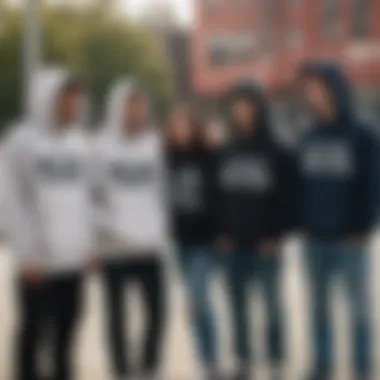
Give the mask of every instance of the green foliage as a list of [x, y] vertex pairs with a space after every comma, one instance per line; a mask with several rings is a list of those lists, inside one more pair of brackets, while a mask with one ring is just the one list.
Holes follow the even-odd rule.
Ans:
[[[44, 22], [43, 31], [44, 60], [45, 64], [65, 65], [83, 76], [88, 84], [93, 98], [94, 108], [97, 112], [97, 116], [101, 116], [103, 100], [110, 87], [119, 77], [135, 77], [142, 81], [151, 92], [158, 109], [161, 110], [167, 106], [173, 95], [173, 89], [169, 66], [160, 48], [160, 44], [150, 32], [124, 19], [118, 18], [95, 7], [75, 10], [65, 7], [44, 8], [43, 18]], [[1, 63], [0, 86], [0, 123], [7, 121], [16, 117], [20, 114], [22, 75], [22, 49], [23, 21], [22, 12], [16, 8], [8, 8], [5, 22], [0, 23], [0, 57]]]
[[22, 69], [21, 65], [22, 59], [21, 39], [22, 33], [22, 29], [21, 18], [19, 14], [15, 12], [7, 12], [6, 19], [1, 20], [0, 39], [0, 65], [1, 69], [0, 78], [0, 128], [3, 124], [3, 122], [18, 115], [20, 111], [22, 91], [22, 76], [21, 78]]

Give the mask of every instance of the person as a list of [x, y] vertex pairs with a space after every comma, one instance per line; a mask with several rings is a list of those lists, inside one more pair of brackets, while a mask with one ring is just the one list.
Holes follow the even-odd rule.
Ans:
[[[168, 251], [167, 176], [165, 165], [164, 145], [159, 134], [150, 119], [149, 102], [148, 96], [141, 85], [134, 80], [121, 80], [112, 88], [108, 104], [105, 128], [101, 133], [95, 145], [94, 164], [98, 168], [93, 190], [98, 194], [97, 227], [102, 254], [109, 346], [113, 368], [116, 378], [123, 379], [135, 375], [142, 379], [154, 379], [160, 376], [160, 354], [162, 348], [166, 308], [165, 263], [165, 255]], [[126, 347], [124, 323], [124, 310], [123, 293], [126, 286], [130, 285], [131, 281], [136, 281], [142, 290], [146, 313], [146, 333], [142, 340], [143, 344], [142, 361], [138, 369], [133, 368], [127, 355], [131, 352], [131, 347]]]
[[315, 351], [315, 363], [311, 379], [332, 379], [332, 333], [329, 319], [328, 302], [331, 282], [336, 274], [343, 275], [349, 298], [353, 320], [354, 352], [354, 361], [357, 379], [370, 379], [371, 359], [370, 305], [368, 283], [369, 273], [369, 255], [368, 244], [370, 235], [376, 221], [379, 190], [379, 140], [374, 128], [359, 117], [352, 90], [348, 80], [341, 68], [332, 62], [317, 61], [305, 63], [302, 67], [300, 73], [304, 97], [307, 101], [313, 120], [312, 126], [304, 136], [299, 147], [300, 203], [301, 226], [307, 238], [305, 252], [312, 293], [313, 343]]
[[211, 166], [211, 156], [206, 148], [203, 123], [196, 111], [185, 104], [174, 109], [169, 118], [168, 125], [168, 154], [169, 172], [172, 185], [171, 200], [173, 235], [176, 242], [180, 266], [189, 295], [189, 308], [196, 335], [199, 355], [205, 368], [205, 378], [209, 380], [219, 378], [220, 374], [218, 370], [217, 336], [215, 327], [214, 312], [210, 295], [210, 288], [213, 271], [216, 265], [212, 247], [213, 227], [212, 215]]
[[283, 313], [281, 295], [281, 238], [291, 227], [294, 216], [292, 210], [296, 173], [294, 157], [280, 146], [272, 133], [269, 105], [263, 90], [256, 82], [246, 81], [233, 86], [229, 95], [229, 108], [231, 115], [231, 141], [220, 153], [215, 175], [218, 191], [217, 221], [218, 219], [217, 248], [226, 258], [227, 283], [230, 297], [235, 339], [235, 353], [239, 362], [236, 379], [251, 379], [251, 355], [247, 292], [250, 284], [259, 280], [263, 286], [268, 313], [268, 326], [267, 337], [270, 365], [273, 370], [273, 378], [281, 376], [284, 354]]
[[7, 204], [8, 232], [18, 264], [17, 284], [20, 318], [17, 334], [15, 362], [15, 380], [33, 380], [42, 378], [43, 369], [38, 367], [38, 359], [44, 342], [49, 342], [48, 352], [52, 357], [54, 372], [50, 378], [56, 380], [73, 380], [74, 372], [72, 360], [75, 332], [82, 306], [82, 286], [85, 268], [95, 247], [90, 213], [92, 208], [89, 198], [90, 148], [87, 138], [80, 122], [84, 101], [84, 89], [82, 83], [64, 70], [47, 69], [37, 73], [33, 85], [30, 113], [21, 124], [15, 127], [6, 138], [3, 153]]
[[206, 122], [204, 137], [205, 142], [206, 146], [209, 151], [217, 151], [225, 145], [228, 139], [226, 128], [222, 120], [217, 119], [213, 118], [207, 124]]

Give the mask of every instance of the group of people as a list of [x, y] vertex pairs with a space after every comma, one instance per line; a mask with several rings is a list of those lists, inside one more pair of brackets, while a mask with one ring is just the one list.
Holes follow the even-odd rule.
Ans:
[[[8, 229], [18, 266], [17, 281], [20, 317], [16, 339], [15, 380], [41, 380], [43, 375], [37, 359], [42, 345], [48, 337], [55, 370], [48, 380], [73, 380], [72, 351], [77, 323], [81, 312], [84, 280], [87, 269], [98, 270], [103, 277], [109, 354], [115, 379], [155, 379], [159, 376], [167, 310], [166, 268], [168, 253], [173, 251], [188, 293], [189, 315], [206, 380], [222, 379], [218, 355], [218, 325], [210, 291], [213, 269], [223, 267], [227, 286], [237, 367], [232, 379], [251, 380], [254, 363], [250, 338], [249, 288], [252, 282], [261, 282], [267, 307], [267, 354], [274, 380], [284, 378], [286, 351], [281, 291], [282, 253], [285, 238], [294, 232], [302, 233], [305, 262], [311, 289], [312, 342], [315, 354], [314, 366], [307, 378], [311, 380], [332, 380], [333, 346], [328, 307], [331, 281], [337, 273], [343, 275], [349, 296], [353, 326], [353, 348], [356, 379], [370, 380], [372, 368], [369, 287], [369, 261], [368, 242], [377, 220], [377, 201], [380, 195], [379, 141], [375, 127], [359, 116], [349, 81], [339, 66], [326, 62], [308, 62], [301, 67], [298, 81], [310, 112], [310, 124], [294, 149], [285, 148], [274, 132], [269, 95], [258, 83], [246, 80], [233, 86], [225, 98], [226, 136], [205, 125], [199, 112], [188, 106], [175, 106], [161, 129], [154, 124], [148, 90], [136, 81], [120, 81], [111, 89], [102, 126], [95, 136], [88, 137], [81, 120], [86, 101], [86, 90], [82, 82], [66, 71], [48, 70], [37, 73], [32, 88], [30, 115], [8, 135], [4, 145], [4, 158]], [[142, 290], [146, 314], [141, 363], [135, 368], [130, 361], [130, 348], [125, 337], [124, 289], [132, 282], [137, 282]]]

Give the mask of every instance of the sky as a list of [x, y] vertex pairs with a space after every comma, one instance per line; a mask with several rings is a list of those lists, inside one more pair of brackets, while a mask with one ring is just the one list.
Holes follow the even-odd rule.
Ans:
[[123, 9], [126, 9], [134, 15], [138, 15], [142, 13], [148, 7], [152, 5], [164, 3], [169, 3], [173, 8], [181, 23], [188, 24], [191, 22], [192, 16], [192, 9], [191, 5], [193, 0], [119, 0], [120, 4]]
[[[121, 9], [126, 12], [138, 17], [138, 15], [142, 13], [152, 5], [169, 3], [171, 7], [172, 6], [177, 16], [179, 21], [183, 24], [190, 24], [192, 19], [192, 2], [195, 0], [117, 0]], [[9, 0], [7, 1], [21, 3], [27, 0]], [[63, 0], [51, 0], [52, 2], [57, 1], [55, 2], [65, 1]], [[70, 0], [71, 2], [74, 0]]]

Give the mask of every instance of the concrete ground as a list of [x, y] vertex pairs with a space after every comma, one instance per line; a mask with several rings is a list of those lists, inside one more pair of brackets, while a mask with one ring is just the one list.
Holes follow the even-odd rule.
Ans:
[[[310, 350], [308, 342], [307, 307], [307, 287], [303, 271], [299, 245], [296, 241], [290, 241], [286, 248], [283, 287], [283, 294], [286, 306], [286, 321], [288, 336], [289, 357], [288, 361], [289, 379], [294, 380], [302, 379], [302, 375], [310, 362]], [[102, 288], [99, 279], [95, 276], [88, 281], [85, 312], [79, 329], [76, 360], [77, 366], [77, 380], [113, 380], [109, 374], [106, 347], [104, 343]], [[174, 272], [170, 270], [170, 317], [164, 354], [164, 370], [170, 380], [191, 380], [197, 378], [197, 362], [193, 347], [193, 341], [186, 317], [186, 304], [181, 284]], [[12, 358], [12, 338], [17, 320], [17, 313], [13, 295], [13, 276], [14, 272], [10, 252], [3, 246], [0, 250], [0, 380], [11, 380], [10, 373]], [[349, 379], [349, 335], [346, 301], [341, 287], [338, 282], [332, 293], [333, 318], [336, 328], [338, 344], [336, 348], [337, 368], [337, 379]], [[223, 291], [222, 277], [219, 273], [215, 278], [214, 291], [221, 345], [221, 362], [227, 370], [233, 367], [233, 362], [230, 347], [231, 339], [228, 319], [228, 310]], [[380, 260], [378, 253], [380, 248], [380, 234], [374, 240], [372, 252], [373, 262], [372, 268], [373, 290], [375, 351], [377, 367], [380, 367]], [[258, 353], [257, 358], [260, 363], [264, 363], [262, 341], [265, 324], [265, 315], [260, 292], [252, 295], [252, 309], [253, 339]], [[136, 341], [142, 325], [139, 298], [135, 289], [128, 297], [128, 302], [133, 304], [129, 309], [133, 310], [131, 320], [132, 339]], [[264, 364], [257, 367], [259, 379], [265, 380], [268, 375]], [[380, 368], [378, 369], [376, 379], [380, 379]]]

